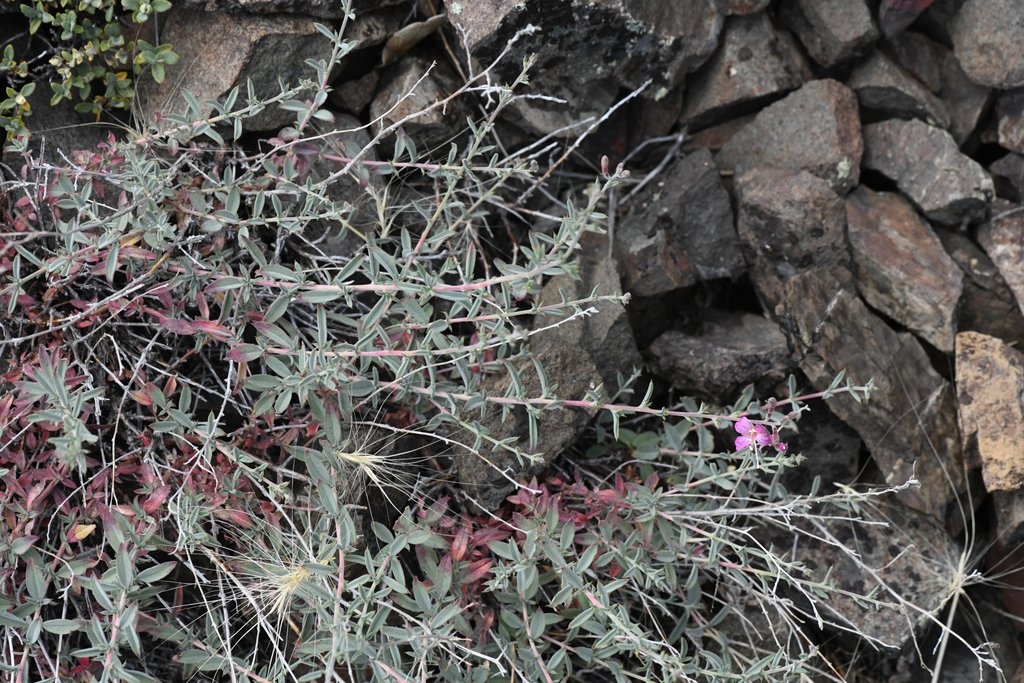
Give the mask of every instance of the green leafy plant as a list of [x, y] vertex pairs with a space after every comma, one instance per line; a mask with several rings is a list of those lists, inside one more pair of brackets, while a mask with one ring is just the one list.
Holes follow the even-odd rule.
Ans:
[[[5, 44], [0, 62], [0, 73], [6, 81], [6, 98], [0, 104], [0, 116], [8, 141], [22, 140], [26, 133], [26, 118], [32, 113], [28, 100], [38, 83], [48, 82], [52, 90], [51, 105], [67, 100], [77, 100], [76, 110], [97, 115], [106, 108], [129, 109], [134, 98], [134, 80], [147, 68], [157, 82], [163, 82], [166, 66], [177, 63], [178, 57], [168, 44], [154, 45], [131, 36], [132, 30], [146, 22], [151, 16], [171, 9], [170, 0], [156, 0], [152, 2], [104, 0], [74, 3], [63, 0], [37, 0], [19, 6], [27, 22], [29, 38], [24, 51], [16, 51], [13, 44]], [[42, 44], [42, 50], [33, 49], [37, 42]]]

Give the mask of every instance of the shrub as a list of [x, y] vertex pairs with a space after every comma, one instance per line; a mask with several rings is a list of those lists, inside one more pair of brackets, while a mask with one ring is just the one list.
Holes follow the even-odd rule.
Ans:
[[[326, 153], [323, 140], [351, 141], [350, 131], [321, 132], [329, 72], [352, 46], [324, 27], [335, 48], [330, 61], [311, 64], [312, 78], [266, 102], [236, 89], [205, 118], [193, 97], [185, 114], [166, 116], [166, 128], [108, 142], [59, 168], [35, 162], [4, 182], [0, 304], [5, 307], [0, 425], [1, 586], [0, 620], [6, 628], [4, 672], [22, 680], [286, 680], [557, 680], [675, 680], [796, 679], [823, 666], [800, 626], [835, 590], [759, 537], [758, 528], [801, 534], [799, 522], [825, 514], [857, 522], [859, 506], [883, 491], [795, 496], [778, 483], [779, 472], [797, 461], [779, 439], [804, 410], [794, 382], [785, 400], [756, 404], [748, 393], [728, 408], [614, 403], [598, 387], [586, 397], [527, 396], [513, 368], [528, 351], [532, 319], [542, 314], [566, 320], [615, 297], [599, 295], [542, 306], [536, 296], [546, 278], [578, 272], [575, 256], [583, 232], [601, 230], [603, 198], [627, 176], [620, 168], [560, 198], [563, 214], [551, 227], [523, 219], [524, 197], [544, 187], [534, 173], [551, 149], [541, 143], [506, 152], [494, 124], [526, 84], [526, 69], [512, 85], [494, 85], [491, 64], [435, 109], [462, 97], [476, 110], [459, 142], [423, 157], [404, 128], [416, 115], [377, 131], [370, 143]], [[485, 459], [497, 449], [532, 462], [536, 445], [490, 435], [477, 419], [492, 404], [526, 409], [532, 423], [570, 405], [602, 409], [587, 459], [525, 484], [494, 514], [474, 508], [449, 480], [454, 449]], [[254, 150], [240, 145], [242, 119], [268, 105], [295, 112], [295, 123]], [[750, 600], [765, 615], [769, 646], [746, 643], [729, 630], [753, 617], [736, 608]], [[377, 219], [367, 226], [354, 223], [356, 207], [333, 192], [339, 184], [352, 188]], [[515, 378], [507, 396], [488, 396], [480, 387], [496, 371]], [[324, 238], [343, 235], [349, 251], [326, 250]], [[866, 394], [837, 380], [828, 393]], [[394, 151], [386, 161], [371, 156], [382, 141]], [[621, 426], [624, 414], [648, 420]], [[518, 239], [506, 241], [502, 218]]]

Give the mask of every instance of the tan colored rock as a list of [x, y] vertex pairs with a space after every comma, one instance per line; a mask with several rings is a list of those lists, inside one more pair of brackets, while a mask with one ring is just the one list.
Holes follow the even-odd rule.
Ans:
[[996, 200], [992, 207], [992, 218], [978, 229], [977, 237], [978, 241], [995, 265], [1013, 293], [1023, 314], [1024, 312], [1024, 269], [1020, 268], [1024, 260], [1024, 206]]
[[996, 338], [973, 332], [964, 332], [956, 336], [956, 381], [960, 426], [965, 449], [975, 446], [981, 463], [983, 478], [988, 491], [1011, 491], [1024, 488], [1024, 448], [1021, 437], [1024, 432], [1024, 354]]

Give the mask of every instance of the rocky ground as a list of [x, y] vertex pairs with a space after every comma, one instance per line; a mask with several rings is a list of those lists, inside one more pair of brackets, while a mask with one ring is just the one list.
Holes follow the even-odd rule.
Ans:
[[[964, 533], [960, 508], [970, 488], [982, 539], [999, 540], [993, 553], [1023, 540], [1024, 355], [1015, 347], [1024, 335], [1024, 8], [1018, 0], [945, 0], [893, 3], [862, 0], [602, 0], [586, 3], [545, 0], [477, 2], [358, 0], [350, 35], [359, 45], [335, 83], [332, 105], [343, 124], [396, 119], [452, 90], [468, 68], [490, 62], [519, 34], [501, 77], [512, 80], [524, 55], [537, 53], [530, 88], [565, 101], [520, 101], [503, 123], [508, 141], [586, 136], [576, 152], [580, 167], [596, 169], [603, 153], [632, 170], [634, 181], [618, 193], [608, 242], [587, 244], [582, 291], [629, 291], [632, 305], [539, 335], [533, 343], [562, 390], [571, 394], [644, 362], [656, 380], [682, 393], [724, 402], [749, 382], [770, 394], [793, 372], [814, 389], [824, 390], [841, 370], [857, 385], [873, 380], [876, 390], [867, 404], [841, 398], [809, 419], [793, 445], [826, 481], [875, 481], [895, 485], [917, 478], [891, 516], [910, 542], [955, 555]], [[177, 87], [214, 100], [248, 76], [264, 94], [298, 75], [305, 59], [323, 57], [313, 22], [340, 19], [327, 0], [184, 0], [161, 20], [161, 40], [172, 43], [183, 58], [163, 87], [142, 88], [142, 114], [171, 113], [183, 106]], [[1022, 658], [1018, 638], [1006, 617], [989, 608], [982, 617], [1009, 677]], [[407, 132], [416, 140], [444, 140], [461, 125], [463, 113], [453, 109], [408, 123]], [[571, 443], [585, 418], [543, 425], [551, 457]], [[493, 505], [507, 493], [490, 469], [460, 472]], [[252, 130], [274, 132], [289, 123], [290, 113], [267, 110]], [[78, 129], [69, 139], [53, 133], [53, 148], [88, 146], [92, 129]], [[909, 630], [905, 622], [893, 624], [865, 615], [864, 632]], [[39, 130], [59, 128], [60, 110], [40, 111], [32, 123]], [[880, 565], [901, 551], [880, 536]], [[986, 604], [1013, 612], [1014, 601], [993, 593]]]

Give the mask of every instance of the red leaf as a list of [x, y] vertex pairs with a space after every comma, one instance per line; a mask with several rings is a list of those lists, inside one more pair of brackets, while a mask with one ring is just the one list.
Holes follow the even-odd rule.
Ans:
[[229, 329], [218, 323], [216, 321], [199, 319], [201, 320], [196, 320], [191, 323], [196, 331], [204, 333], [219, 341], [229, 341], [235, 338]]
[[150, 515], [154, 515], [160, 508], [170, 495], [171, 491], [171, 487], [167, 485], [162, 485], [157, 487], [149, 497], [145, 501], [142, 505], [143, 510]]

